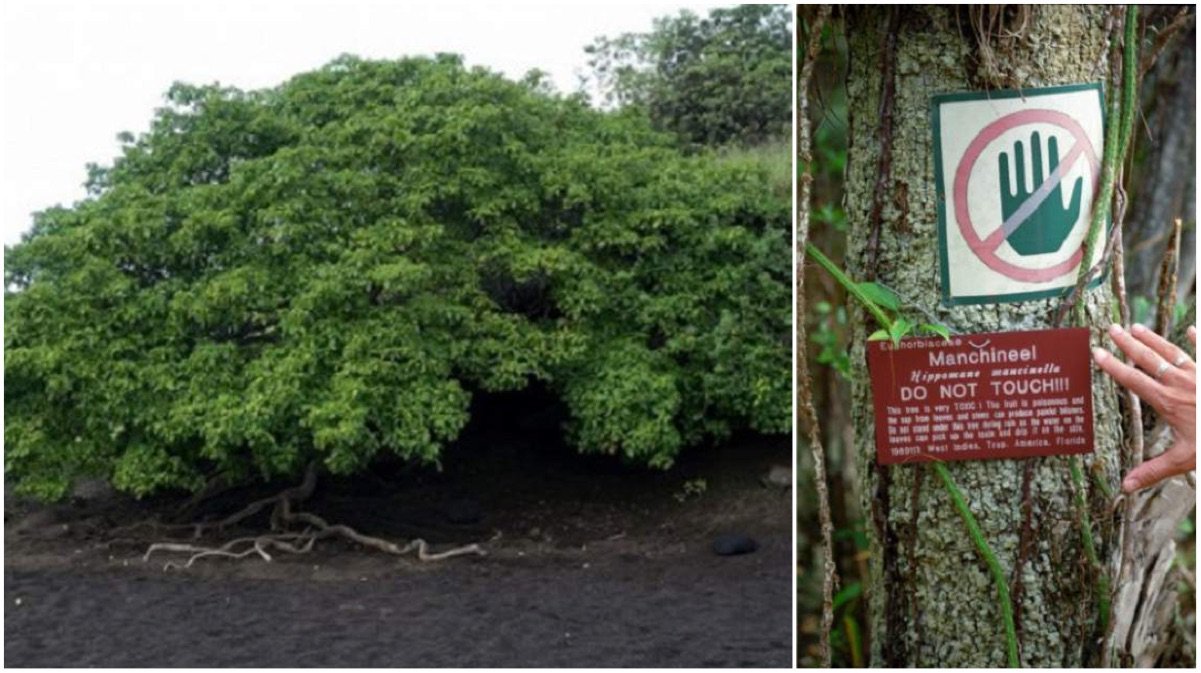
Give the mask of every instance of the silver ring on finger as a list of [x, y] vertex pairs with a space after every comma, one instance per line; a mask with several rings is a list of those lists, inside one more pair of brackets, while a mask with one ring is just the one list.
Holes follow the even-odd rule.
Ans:
[[1184, 363], [1188, 362], [1189, 358], [1187, 354], [1182, 353], [1173, 361], [1172, 365], [1176, 367], [1181, 367]]
[[1168, 369], [1172, 367], [1167, 361], [1161, 360], [1159, 365], [1154, 376], [1155, 380], [1159, 380]]

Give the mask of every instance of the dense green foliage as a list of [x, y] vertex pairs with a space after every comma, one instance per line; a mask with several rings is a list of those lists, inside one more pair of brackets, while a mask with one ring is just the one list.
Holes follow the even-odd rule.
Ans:
[[726, 9], [714, 9], [704, 19], [688, 11], [656, 20], [653, 31], [646, 33], [628, 33], [612, 38], [600, 38], [587, 48], [594, 80], [610, 103], [645, 110], [657, 128], [673, 132], [687, 143], [711, 146], [727, 144], [755, 144], [791, 136], [792, 10], [788, 5], [740, 5]]
[[92, 168], [87, 201], [38, 213], [32, 233], [6, 253], [6, 469], [23, 490], [47, 497], [61, 496], [73, 476], [101, 475], [136, 495], [166, 488], [196, 489], [216, 469], [242, 476], [293, 475], [314, 458], [335, 474], [355, 472], [383, 453], [432, 462], [468, 421], [468, 402], [481, 391], [516, 390], [540, 379], [565, 402], [570, 418], [567, 437], [579, 450], [617, 454], [656, 466], [668, 466], [683, 446], [743, 427], [782, 433], [790, 427], [789, 205], [755, 163], [684, 155], [640, 115], [593, 111], [582, 98], [547, 95], [535, 79], [518, 84], [445, 56], [373, 63], [346, 57], [264, 92], [176, 85], [145, 135], [130, 137], [112, 168]]

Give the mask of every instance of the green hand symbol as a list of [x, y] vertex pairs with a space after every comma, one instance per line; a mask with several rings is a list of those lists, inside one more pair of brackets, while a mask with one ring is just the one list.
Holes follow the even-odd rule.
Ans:
[[[1000, 192], [1003, 222], [1002, 226], [1009, 244], [1021, 255], [1053, 253], [1061, 248], [1079, 217], [1083, 178], [1076, 178], [1070, 204], [1065, 210], [1061, 191], [1063, 177], [1058, 171], [1060, 165], [1057, 140], [1054, 135], [1049, 138], [1047, 167], [1052, 179], [1045, 180], [1042, 158], [1042, 144], [1039, 131], [1031, 134], [1030, 148], [1034, 190], [1029, 192], [1026, 187], [1025, 160], [1022, 141], [1015, 141], [1013, 153], [1016, 169], [1016, 184], [1011, 185], [1009, 175], [1009, 155], [1001, 151], [999, 158]], [[1067, 171], [1071, 166], [1063, 166], [1063, 172]]]

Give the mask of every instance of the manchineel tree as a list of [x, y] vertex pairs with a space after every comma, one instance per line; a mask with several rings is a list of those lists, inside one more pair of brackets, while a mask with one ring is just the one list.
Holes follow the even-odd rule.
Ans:
[[124, 137], [123, 153], [110, 168], [90, 168], [87, 200], [37, 213], [33, 230], [6, 253], [5, 468], [23, 493], [60, 498], [75, 477], [98, 476], [137, 496], [167, 489], [199, 490], [215, 474], [230, 480], [296, 478], [310, 465], [337, 475], [367, 470], [382, 453], [431, 464], [468, 421], [469, 399], [481, 391], [517, 390], [539, 380], [560, 396], [569, 411], [568, 440], [581, 451], [610, 453], [663, 469], [688, 445], [727, 436], [738, 427], [779, 434], [790, 430], [789, 208], [754, 165], [680, 154], [673, 137], [653, 130], [643, 115], [592, 110], [584, 97], [550, 94], [536, 74], [518, 83], [443, 56], [383, 62], [344, 57], [273, 89], [247, 92], [215, 86], [174, 85], [147, 134]]
[[[1118, 500], [1120, 476], [1144, 456], [1138, 400], [1117, 390], [1108, 376], [1093, 376], [1095, 452], [1085, 456], [883, 466], [876, 463], [870, 386], [865, 354], [866, 338], [879, 327], [873, 314], [856, 304], [849, 316], [853, 335], [849, 369], [858, 485], [871, 557], [865, 588], [871, 665], [902, 667], [1150, 665], [1169, 647], [1176, 594], [1170, 579], [1173, 529], [1192, 507], [1195, 491], [1184, 479], [1173, 479], [1137, 496]], [[841, 11], [850, 63], [846, 79], [849, 146], [845, 181], [848, 230], [847, 274], [856, 281], [877, 281], [893, 289], [907, 310], [960, 334], [1077, 325], [1090, 327], [1092, 345], [1108, 345], [1104, 329], [1114, 322], [1129, 322], [1120, 266], [1110, 269], [1099, 287], [1061, 297], [1014, 303], [946, 307], [941, 303], [937, 228], [939, 207], [932, 159], [931, 100], [932, 94], [1104, 82], [1106, 98], [1106, 160], [1091, 225], [1099, 234], [1085, 245], [1107, 245], [1101, 224], [1114, 196], [1113, 225], [1120, 235], [1125, 204], [1120, 189], [1105, 191], [1120, 176], [1130, 138], [1137, 63], [1137, 11], [1098, 6], [853, 7]], [[1145, 456], [1154, 455], [1156, 440], [1148, 435]], [[1120, 245], [1103, 263], [1121, 262]], [[1162, 230], [1171, 222], [1143, 223]]]

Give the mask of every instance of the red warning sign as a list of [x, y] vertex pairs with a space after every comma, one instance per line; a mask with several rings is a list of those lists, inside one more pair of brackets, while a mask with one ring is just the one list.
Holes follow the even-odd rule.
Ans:
[[940, 337], [907, 338], [897, 346], [890, 341], [869, 342], [868, 361], [873, 397], [877, 454], [880, 464], [912, 462], [1007, 458], [1090, 453], [1094, 448], [1090, 353], [1087, 328], [958, 335], [946, 340]]

